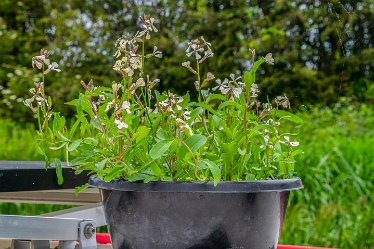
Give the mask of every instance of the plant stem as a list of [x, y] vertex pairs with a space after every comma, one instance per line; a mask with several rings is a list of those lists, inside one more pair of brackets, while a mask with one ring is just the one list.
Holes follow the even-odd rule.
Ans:
[[229, 180], [231, 181], [233, 177], [233, 166], [231, 161], [230, 166], [230, 179]]
[[197, 80], [199, 85], [198, 92], [198, 100], [200, 104], [201, 102], [201, 85], [200, 70], [199, 62], [197, 59], [196, 68], [197, 76]]
[[200, 179], [198, 175], [198, 162], [194, 155], [194, 154], [187, 144], [182, 140], [180, 140], [182, 144], [184, 144], [191, 155], [194, 161], [195, 166], [194, 169], [194, 173], [197, 180], [201, 180]]
[[[199, 62], [197, 59], [196, 73], [197, 71], [197, 79], [199, 87], [198, 90], [198, 102], [201, 103], [202, 103], [201, 96], [202, 96], [201, 91], [201, 86], [200, 69]], [[205, 117], [205, 109], [203, 109], [202, 116], [202, 122], [204, 129], [208, 135], [209, 136], [210, 134], [206, 126]]]
[[44, 75], [44, 64], [42, 64], [42, 81], [41, 92], [43, 99], [45, 94], [44, 93], [44, 86], [45, 82]]
[[39, 131], [42, 132], [41, 120], [40, 113], [40, 108], [38, 104], [37, 107], [37, 113], [38, 123]]
[[243, 126], [244, 124], [244, 129], [246, 140], [246, 144], [245, 148], [247, 148], [248, 144], [248, 140], [247, 125], [247, 106], [249, 103], [248, 96], [249, 95], [245, 94], [245, 104], [244, 109], [245, 107], [244, 112], [244, 121], [242, 122], [244, 122]]
[[106, 137], [106, 130], [99, 115], [95, 105], [94, 106], [93, 100], [91, 94], [89, 96], [89, 100], [91, 107], [91, 108], [99, 122], [100, 126], [105, 137]]
[[69, 155], [68, 148], [68, 144], [66, 144], [65, 147], [65, 153], [67, 166], [69, 166]]
[[124, 141], [123, 135], [120, 135], [119, 140], [119, 155], [122, 155], [123, 151]]

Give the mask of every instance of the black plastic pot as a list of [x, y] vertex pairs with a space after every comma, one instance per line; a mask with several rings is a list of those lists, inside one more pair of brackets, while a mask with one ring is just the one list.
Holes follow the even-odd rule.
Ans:
[[112, 243], [114, 249], [275, 249], [280, 235], [290, 190], [302, 189], [300, 178], [281, 180], [242, 182], [220, 182], [216, 188], [213, 183], [191, 182], [166, 182], [134, 183], [123, 181], [114, 181], [107, 183], [97, 178], [91, 177], [89, 185], [100, 189]]

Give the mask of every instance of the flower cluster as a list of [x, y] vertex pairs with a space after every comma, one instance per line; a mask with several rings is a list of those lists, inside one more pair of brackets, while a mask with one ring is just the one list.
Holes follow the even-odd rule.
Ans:
[[144, 56], [139, 52], [139, 46], [143, 46], [146, 39], [150, 39], [151, 32], [158, 32], [157, 28], [154, 25], [155, 19], [147, 15], [143, 15], [140, 19], [142, 23], [142, 30], [137, 32], [134, 36], [129, 35], [131, 34], [126, 34], [117, 40], [116, 45], [117, 50], [114, 55], [116, 58], [120, 58], [114, 63], [113, 69], [118, 72], [124, 77], [133, 77], [136, 70], [140, 70], [142, 73], [143, 69], [144, 59], [153, 57], [162, 58], [162, 53], [155, 45], [152, 53]]
[[160, 112], [163, 113], [167, 114], [170, 118], [176, 122], [176, 125], [180, 131], [184, 131], [186, 129], [188, 130], [190, 134], [193, 134], [192, 130], [188, 122], [190, 118], [191, 111], [187, 108], [182, 108], [182, 104], [184, 101], [183, 97], [177, 95], [172, 93], [169, 91], [167, 94], [167, 98], [157, 103], [157, 107]]
[[[43, 78], [42, 76], [42, 81], [38, 82], [34, 82], [34, 87], [29, 90], [33, 97], [23, 100], [24, 105], [28, 107], [35, 113], [37, 112], [39, 108], [42, 110], [45, 115], [47, 115], [47, 112], [51, 110], [51, 106], [52, 104], [48, 102], [48, 98], [45, 94], [44, 89], [45, 85], [44, 76], [45, 75], [52, 71], [60, 72], [59, 65], [55, 62], [50, 62], [49, 58], [50, 52], [41, 48], [40, 55], [32, 57], [32, 67], [37, 69], [42, 70]], [[36, 101], [36, 106], [33, 105]]]
[[[41, 92], [42, 86], [42, 82], [35, 82], [34, 85], [35, 87], [30, 89], [29, 91], [32, 95], [32, 97], [24, 100], [24, 105], [28, 107], [35, 113], [37, 112], [37, 108], [38, 107], [42, 108], [44, 107], [44, 103], [48, 104], [46, 101], [45, 96], [44, 98]], [[37, 107], [35, 107], [34, 106], [34, 101], [35, 103], [36, 101]]]
[[[42, 69], [43, 67], [43, 74], [47, 74], [51, 71], [55, 71], [59, 72], [62, 71], [58, 68], [59, 66], [56, 62], [52, 62], [52, 64], [48, 58], [50, 54], [50, 52], [44, 49], [41, 49], [40, 54], [41, 55], [35, 56], [32, 59], [32, 66], [33, 68], [37, 67], [38, 69]], [[44, 70], [44, 65], [48, 66], [46, 70]]]
[[212, 88], [214, 91], [218, 89], [223, 95], [226, 95], [230, 97], [230, 98], [234, 97], [238, 98], [243, 91], [244, 84], [241, 80], [241, 76], [237, 77], [233, 74], [230, 74], [230, 78], [229, 79], [225, 78], [223, 81], [219, 79], [216, 80], [217, 86]]
[[189, 58], [191, 55], [195, 55], [195, 58], [200, 64], [210, 57], [213, 57], [214, 54], [211, 49], [211, 44], [205, 40], [203, 36], [200, 37], [200, 38], [192, 40], [189, 42], [188, 43], [188, 47], [186, 50], [186, 54]]

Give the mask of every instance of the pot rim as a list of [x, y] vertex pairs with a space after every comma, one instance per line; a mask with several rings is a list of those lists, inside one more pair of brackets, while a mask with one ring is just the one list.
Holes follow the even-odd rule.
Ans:
[[110, 182], [106, 182], [96, 176], [91, 176], [88, 183], [90, 187], [108, 190], [128, 191], [139, 192], [201, 192], [224, 193], [246, 193], [269, 192], [282, 192], [301, 189], [303, 188], [300, 178], [283, 179], [273, 180], [239, 181], [241, 182], [229, 181], [222, 181], [215, 187], [213, 182], [196, 182], [168, 181], [153, 181], [148, 183], [140, 182], [131, 182], [123, 180], [119, 180], [115, 179]]

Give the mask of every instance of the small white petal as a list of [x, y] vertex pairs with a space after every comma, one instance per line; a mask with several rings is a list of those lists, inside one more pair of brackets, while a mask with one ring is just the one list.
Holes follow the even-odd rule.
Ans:
[[290, 144], [292, 147], [296, 147], [299, 146], [299, 142], [295, 141], [294, 142], [290, 142]]

